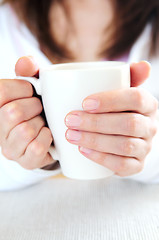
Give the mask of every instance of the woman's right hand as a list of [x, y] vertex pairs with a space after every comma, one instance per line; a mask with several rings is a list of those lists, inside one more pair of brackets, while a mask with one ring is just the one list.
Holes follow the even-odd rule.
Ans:
[[[52, 137], [51, 132], [49, 128], [45, 127], [45, 122], [40, 115], [42, 111], [42, 105], [39, 99], [33, 96], [33, 90], [32, 85], [28, 82], [23, 80], [9, 79], [0, 79], [0, 143], [2, 150], [2, 154], [7, 158], [15, 161], [19, 163], [23, 168], [30, 169], [41, 168], [47, 165], [54, 163], [54, 161], [48, 152], [50, 146], [52, 141]], [[21, 57], [17, 62], [15, 67], [16, 75], [31, 77], [36, 75], [38, 71], [38, 67], [33, 58], [31, 57]]]

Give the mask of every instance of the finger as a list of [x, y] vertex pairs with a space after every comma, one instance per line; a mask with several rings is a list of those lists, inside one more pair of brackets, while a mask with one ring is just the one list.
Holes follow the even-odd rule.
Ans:
[[81, 147], [79, 147], [79, 151], [86, 157], [91, 160], [109, 169], [115, 173], [117, 175], [122, 176], [120, 177], [129, 176], [138, 173], [143, 169], [143, 162], [139, 161], [138, 160], [134, 158], [130, 158], [121, 156], [117, 156], [112, 154], [105, 153], [94, 151], [94, 150]]
[[24, 158], [19, 159], [18, 162], [23, 167], [27, 169], [32, 169], [41, 168], [47, 165], [49, 165], [55, 162], [52, 158], [48, 152], [52, 141], [52, 136], [50, 131], [49, 128], [45, 127], [43, 127], [38, 135], [36, 139], [35, 139], [29, 144], [23, 157]]
[[32, 96], [33, 94], [33, 90], [32, 86], [29, 82], [21, 80], [11, 79], [1, 79], [0, 82], [0, 107], [1, 107], [5, 104], [10, 102], [10, 101], [23, 98], [28, 98]]
[[156, 131], [156, 125], [152, 123], [151, 119], [148, 117], [141, 115], [142, 114], [124, 112], [120, 113], [114, 113], [96, 114], [92, 114], [81, 111], [73, 111], [66, 116], [65, 121], [66, 126], [71, 129], [74, 129], [82, 131], [93, 132], [105, 134], [118, 135], [123, 135], [127, 136], [143, 138], [148, 139], [146, 138], [151, 138], [155, 135]]
[[142, 139], [123, 136], [106, 135], [102, 134], [95, 133], [81, 132], [73, 130], [67, 130], [66, 134], [66, 138], [70, 143], [92, 149], [101, 152], [109, 153], [117, 155], [130, 157], [134, 157], [138, 159], [144, 159], [147, 154], [150, 150], [149, 144], [147, 144], [147, 142]]
[[37, 75], [37, 74], [39, 70], [38, 64], [37, 63], [33, 57], [31, 56], [26, 56], [19, 58], [15, 66], [15, 71], [17, 76], [22, 76], [31, 77]]
[[131, 76], [131, 87], [136, 87], [140, 85], [149, 77], [151, 68], [150, 62], [149, 64], [147, 61], [142, 61], [138, 63], [135, 63], [131, 64], [130, 68]]
[[7, 104], [3, 106], [1, 110], [0, 111], [0, 138], [7, 138], [10, 132], [15, 126], [36, 116], [40, 114], [42, 110], [42, 106], [40, 100], [37, 98], [27, 98], [25, 99], [17, 100]]
[[28, 121], [22, 123], [18, 125], [12, 130], [11, 131], [5, 143], [5, 149], [3, 146], [3, 152], [6, 157], [11, 160], [17, 159], [23, 156], [29, 143], [35, 139], [38, 135], [40, 131], [45, 124], [45, 123], [42, 117], [40, 116], [38, 116]]
[[124, 89], [116, 90], [105, 92], [95, 94], [88, 97], [83, 101], [83, 107], [84, 111], [90, 112], [93, 113], [98, 113], [115, 112], [132, 111], [137, 112], [142, 114], [147, 115], [154, 113], [158, 108], [158, 102], [155, 97], [154, 97], [147, 91], [143, 89], [135, 88], [130, 88], [128, 89]]

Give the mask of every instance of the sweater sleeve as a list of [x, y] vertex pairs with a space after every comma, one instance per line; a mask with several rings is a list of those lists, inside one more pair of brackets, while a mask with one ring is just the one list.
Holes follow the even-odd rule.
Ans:
[[6, 159], [1, 153], [1, 148], [0, 151], [0, 191], [7, 191], [20, 189], [37, 183], [52, 176], [54, 176], [62, 172], [60, 168], [56, 170], [47, 170], [39, 169], [31, 170], [27, 170], [23, 168], [17, 163], [13, 161]]

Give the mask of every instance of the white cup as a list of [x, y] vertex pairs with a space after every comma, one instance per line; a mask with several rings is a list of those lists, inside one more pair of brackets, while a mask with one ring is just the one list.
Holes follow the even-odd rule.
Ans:
[[82, 101], [89, 95], [100, 92], [130, 87], [130, 65], [124, 62], [106, 61], [102, 62], [88, 62], [74, 63], [54, 64], [44, 69], [40, 69], [39, 76], [39, 80], [33, 78], [21, 77], [17, 77], [20, 79], [26, 80], [33, 84], [38, 94], [42, 96], [43, 103], [47, 121], [53, 135], [55, 146], [55, 148], [50, 148], [50, 152], [53, 158], [60, 161], [61, 168], [64, 175], [70, 178], [77, 179], [96, 179], [108, 177], [114, 174], [112, 171], [88, 159], [79, 152], [78, 146], [71, 144], [66, 140], [65, 135], [67, 128], [65, 125], [64, 120], [68, 113], [74, 110], [82, 110]]

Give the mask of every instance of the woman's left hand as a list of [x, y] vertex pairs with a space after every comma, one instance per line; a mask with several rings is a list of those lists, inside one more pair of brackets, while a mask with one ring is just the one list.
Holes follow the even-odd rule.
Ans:
[[158, 106], [158, 102], [149, 92], [137, 87], [139, 85], [149, 76], [150, 66], [147, 62], [139, 62], [131, 65], [131, 88], [104, 92], [95, 94], [87, 97], [83, 102], [83, 107], [84, 111], [74, 111], [69, 113], [66, 117], [65, 122], [68, 129], [66, 133], [66, 139], [71, 143], [79, 146], [79, 151], [88, 158], [108, 168], [120, 176], [128, 176], [140, 172], [143, 168], [145, 159], [151, 148], [152, 139], [157, 130], [156, 123], [156, 114]]

